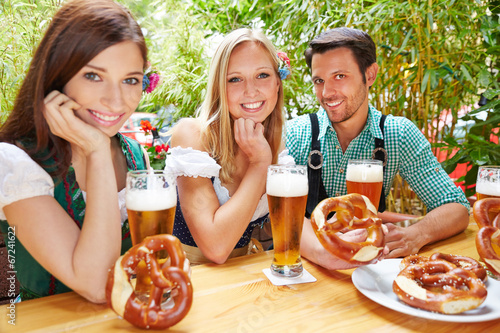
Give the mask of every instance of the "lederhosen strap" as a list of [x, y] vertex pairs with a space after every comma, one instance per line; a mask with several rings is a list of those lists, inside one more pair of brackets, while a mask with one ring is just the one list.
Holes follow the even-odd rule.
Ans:
[[323, 155], [321, 151], [320, 141], [318, 140], [319, 132], [319, 123], [316, 113], [310, 113], [309, 115], [311, 120], [312, 132], [311, 150], [308, 159], [308, 175], [309, 189], [305, 216], [309, 218], [314, 209], [319, 202], [328, 197], [328, 196], [324, 187], [321, 175], [323, 162]]
[[[311, 151], [308, 157], [308, 172], [309, 190], [305, 216], [309, 218], [314, 209], [319, 202], [328, 197], [322, 180], [321, 173], [323, 162], [323, 155], [321, 151], [320, 141], [318, 140], [319, 132], [319, 123], [316, 113], [310, 113], [312, 132]], [[372, 153], [372, 158], [383, 161], [384, 172], [387, 162], [388, 154], [384, 147], [384, 139], [375, 138], [375, 148]], [[385, 192], [383, 186], [379, 204], [379, 211], [382, 212], [386, 210], [385, 199]], [[382, 115], [379, 125], [382, 133], [384, 136], [384, 126], [386, 115]]]
[[[385, 172], [388, 156], [387, 152], [384, 147], [384, 139], [375, 138], [375, 148], [372, 153], [372, 159], [381, 160], [383, 163], [384, 175]], [[381, 212], [385, 211], [386, 207], [385, 192], [384, 187], [382, 187], [382, 192], [380, 198], [379, 206], [378, 211]], [[383, 136], [384, 136], [384, 126], [386, 115], [382, 114], [379, 125]]]

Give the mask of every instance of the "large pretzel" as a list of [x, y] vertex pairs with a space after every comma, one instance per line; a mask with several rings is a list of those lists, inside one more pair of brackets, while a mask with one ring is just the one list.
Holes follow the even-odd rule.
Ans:
[[476, 236], [476, 247], [479, 255], [485, 263], [491, 273], [499, 278], [500, 278], [500, 254], [498, 249], [500, 249], [500, 229], [491, 226], [481, 227]]
[[486, 281], [487, 277], [486, 271], [482, 265], [476, 260], [470, 257], [437, 252], [428, 257], [422, 256], [417, 254], [408, 256], [403, 258], [400, 264], [400, 268], [401, 270], [410, 265], [419, 264], [429, 261], [438, 260], [442, 260], [447, 261], [462, 269], [470, 271], [474, 273], [477, 277], [483, 281]]
[[472, 258], [465, 256], [456, 255], [450, 254], [445, 254], [437, 252], [428, 257], [431, 260], [444, 260], [450, 262], [458, 267], [463, 269], [469, 271], [473, 272], [477, 277], [483, 281], [486, 281], [487, 277], [486, 271], [482, 265], [476, 260]]
[[[166, 234], [147, 237], [140, 243], [134, 246], [116, 261], [109, 273], [106, 289], [107, 304], [119, 315], [135, 326], [142, 328], [164, 329], [174, 325], [184, 318], [191, 307], [193, 296], [193, 291], [189, 276], [183, 269], [185, 258], [180, 241], [174, 236]], [[152, 283], [148, 300], [144, 302], [137, 297], [130, 281], [132, 275], [141, 260], [146, 262]], [[166, 309], [162, 308], [162, 297], [165, 289], [171, 289], [171, 295], [174, 305]], [[165, 262], [161, 265], [157, 262], [155, 253], [166, 249], [170, 260]]]
[[476, 235], [476, 248], [480, 257], [485, 263], [491, 273], [499, 278], [500, 278], [500, 198], [487, 198], [476, 201], [473, 207], [473, 212], [474, 218], [480, 229]]
[[[473, 206], [473, 215], [475, 220], [479, 227], [492, 226], [500, 229], [500, 198], [486, 198], [476, 201]], [[492, 219], [491, 216], [495, 216]]]
[[487, 295], [487, 291], [484, 284], [473, 272], [462, 269], [447, 261], [441, 260], [429, 260], [417, 264], [409, 265], [400, 272], [393, 283], [393, 290], [401, 301], [411, 306], [422, 309], [447, 314], [456, 314], [476, 308], [483, 303]]
[[[359, 194], [349, 194], [344, 196], [325, 199], [318, 204], [311, 215], [311, 223], [316, 235], [323, 246], [331, 253], [341, 259], [352, 264], [359, 265], [369, 264], [375, 262], [382, 254], [385, 242], [381, 224], [381, 219], [377, 217], [377, 213], [375, 208], [368, 198]], [[367, 229], [368, 236], [364, 242], [356, 243], [342, 240], [337, 233], [342, 230]], [[336, 213], [337, 220], [333, 222], [326, 221], [328, 214], [334, 211], [338, 212]], [[353, 215], [356, 207], [361, 209], [362, 213], [362, 218], [358, 218]]]

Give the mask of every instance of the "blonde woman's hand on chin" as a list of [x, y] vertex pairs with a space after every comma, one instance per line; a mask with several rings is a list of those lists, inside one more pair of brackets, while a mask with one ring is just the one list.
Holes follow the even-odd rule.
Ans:
[[234, 123], [235, 140], [241, 150], [247, 157], [250, 164], [258, 164], [263, 163], [269, 165], [272, 160], [272, 152], [269, 144], [264, 135], [264, 126], [260, 123], [256, 123], [250, 119], [238, 118]]
[[45, 108], [44, 114], [51, 132], [57, 136], [69, 142], [72, 146], [76, 145], [87, 156], [101, 147], [109, 147], [110, 138], [105, 133], [81, 120], [74, 112], [82, 107], [68, 96], [58, 91], [53, 91], [44, 98]]

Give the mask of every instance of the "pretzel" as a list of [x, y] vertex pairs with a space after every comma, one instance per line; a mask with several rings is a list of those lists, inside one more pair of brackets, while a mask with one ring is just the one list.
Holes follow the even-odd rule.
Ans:
[[492, 226], [500, 229], [500, 198], [486, 198], [476, 201], [473, 206], [473, 215], [476, 222], [480, 228], [487, 226]]
[[480, 257], [481, 257], [492, 274], [499, 278], [500, 278], [500, 255], [499, 251], [500, 247], [500, 229], [491, 226], [487, 226], [481, 228], [476, 235], [476, 248]]
[[429, 260], [444, 260], [450, 262], [458, 267], [472, 272], [480, 279], [484, 282], [487, 278], [487, 273], [483, 266], [476, 260], [472, 258], [465, 256], [456, 255], [450, 254], [445, 254], [437, 252], [430, 256]]
[[[377, 217], [377, 213], [375, 208], [368, 198], [359, 194], [347, 194], [349, 195], [325, 199], [318, 204], [311, 215], [311, 223], [316, 235], [324, 248], [337, 257], [345, 261], [355, 265], [362, 265], [375, 263], [382, 254], [385, 242], [381, 224], [381, 219]], [[367, 229], [368, 236], [364, 242], [356, 243], [343, 240], [337, 235], [337, 232], [355, 229]], [[327, 221], [328, 214], [336, 210], [337, 221], [332, 222]], [[354, 216], [355, 207], [361, 209], [362, 213], [362, 218], [358, 218]]]
[[[137, 327], [144, 328], [164, 329], [174, 325], [184, 318], [190, 309], [193, 297], [193, 291], [189, 276], [183, 269], [185, 258], [180, 241], [174, 236], [166, 234], [147, 237], [140, 243], [134, 246], [118, 259], [109, 272], [106, 290], [107, 303], [118, 315]], [[130, 280], [137, 266], [143, 259], [146, 263], [152, 283], [148, 300], [144, 302], [137, 297]], [[171, 296], [174, 303], [173, 307], [166, 309], [162, 308], [162, 296], [165, 289], [171, 289]], [[170, 259], [160, 265], [157, 261], [155, 253], [166, 249]]]
[[493, 275], [500, 278], [500, 198], [486, 198], [474, 202], [473, 211], [474, 218], [480, 229], [476, 235], [476, 248], [479, 255]]
[[410, 265], [418, 264], [432, 260], [443, 260], [451, 263], [458, 267], [472, 272], [479, 278], [484, 282], [487, 278], [486, 270], [483, 267], [478, 261], [474, 259], [469, 257], [450, 254], [445, 254], [437, 252], [428, 257], [416, 254], [405, 257], [401, 260], [400, 267], [401, 270]]
[[476, 308], [483, 303], [487, 295], [487, 291], [484, 284], [473, 272], [457, 267], [453, 264], [447, 261], [441, 260], [429, 260], [429, 261], [408, 266], [400, 272], [393, 283], [393, 290], [400, 300], [409, 305], [421, 309], [447, 314], [456, 314]]

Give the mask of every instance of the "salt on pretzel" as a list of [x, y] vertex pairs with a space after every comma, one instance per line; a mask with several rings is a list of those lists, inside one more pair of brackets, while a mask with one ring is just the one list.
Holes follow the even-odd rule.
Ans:
[[[109, 272], [106, 290], [107, 304], [120, 316], [135, 326], [142, 328], [164, 329], [174, 325], [184, 318], [190, 309], [193, 297], [193, 291], [189, 276], [183, 269], [185, 261], [185, 255], [182, 249], [180, 241], [174, 236], [166, 234], [147, 237], [140, 243], [134, 246], [118, 259]], [[137, 266], [142, 260], [146, 262], [152, 283], [149, 298], [145, 302], [137, 297], [130, 280]], [[165, 289], [171, 289], [171, 295], [174, 304], [172, 308], [162, 309], [162, 297]], [[170, 260], [160, 265], [156, 259], [156, 252], [166, 250]]]
[[418, 264], [432, 260], [442, 260], [447, 261], [455, 265], [455, 266], [472, 272], [479, 278], [484, 282], [487, 278], [487, 273], [483, 266], [476, 260], [470, 257], [437, 252], [428, 257], [416, 254], [405, 257], [401, 260], [400, 267], [401, 270], [410, 265]]
[[476, 235], [476, 248], [480, 257], [481, 257], [490, 271], [492, 273], [500, 279], [500, 253], [498, 252], [500, 248], [500, 229], [490, 226], [485, 226], [480, 229]]
[[[343, 196], [325, 199], [318, 204], [311, 215], [311, 223], [316, 235], [324, 248], [337, 257], [352, 264], [359, 265], [363, 265], [373, 263], [382, 255], [385, 243], [381, 219], [377, 217], [377, 212], [375, 208], [368, 198], [362, 195], [353, 193]], [[356, 243], [343, 240], [337, 235], [338, 232], [347, 229], [351, 230], [358, 229], [367, 229], [368, 236], [364, 242]], [[337, 220], [333, 222], [326, 221], [328, 214], [334, 211], [337, 212]], [[356, 207], [362, 210], [362, 218], [355, 217], [354, 212]]]
[[406, 267], [410, 265], [418, 264], [429, 261], [429, 258], [421, 255], [415, 254], [404, 257], [403, 259], [402, 259], [399, 266], [400, 270], [402, 270]]
[[483, 303], [487, 295], [487, 291], [484, 284], [473, 272], [457, 267], [453, 264], [447, 261], [441, 260], [431, 260], [407, 266], [400, 272], [393, 283], [393, 290], [400, 300], [409, 305], [421, 309], [447, 314], [455, 314], [467, 311], [476, 308]]
[[[500, 229], [500, 198], [486, 198], [476, 201], [473, 206], [473, 215], [476, 222], [480, 228], [487, 226], [492, 226]], [[496, 217], [491, 218], [490, 214], [492, 214]]]
[[450, 262], [460, 268], [473, 272], [477, 277], [483, 281], [486, 281], [487, 277], [487, 273], [483, 266], [476, 260], [470, 257], [451, 254], [447, 254], [436, 252], [429, 257], [430, 260], [444, 260]]

